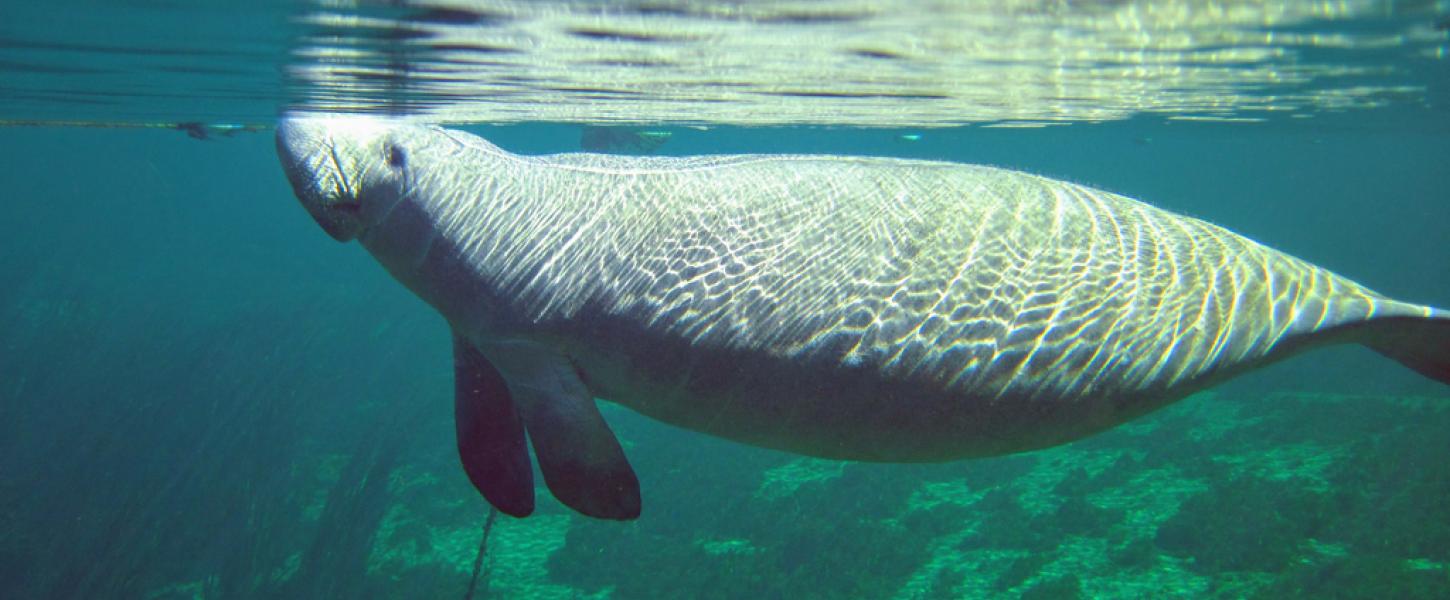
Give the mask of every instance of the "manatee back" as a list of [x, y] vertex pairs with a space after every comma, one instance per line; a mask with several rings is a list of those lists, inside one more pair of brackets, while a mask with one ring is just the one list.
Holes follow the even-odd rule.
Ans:
[[577, 155], [528, 160], [517, 179], [535, 201], [506, 218], [525, 223], [527, 252], [514, 251], [503, 270], [521, 315], [535, 324], [566, 321], [584, 309], [636, 322], [643, 330], [700, 345], [770, 354], [786, 360], [877, 369], [891, 379], [922, 382], [954, 393], [993, 397], [1075, 398], [1150, 394], [1260, 362], [1310, 336], [1383, 315], [1426, 315], [1426, 309], [1385, 300], [1355, 283], [1210, 224], [1103, 191], [1014, 171], [951, 163], [829, 156], [757, 156], [638, 159]]

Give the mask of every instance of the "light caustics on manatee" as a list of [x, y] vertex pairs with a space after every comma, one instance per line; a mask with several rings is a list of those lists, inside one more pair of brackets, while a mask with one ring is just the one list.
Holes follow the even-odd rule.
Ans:
[[567, 505], [594, 517], [633, 518], [640, 508], [637, 479], [593, 402], [599, 396], [669, 423], [753, 444], [824, 457], [880, 461], [936, 461], [1010, 453], [1055, 445], [1113, 427], [1238, 373], [1317, 345], [1361, 343], [1433, 379], [1450, 383], [1450, 313], [1383, 297], [1345, 278], [1207, 223], [1100, 190], [1009, 170], [954, 163], [842, 156], [729, 156], [662, 158], [578, 154], [532, 157], [513, 155], [471, 134], [404, 122], [352, 117], [292, 117], [279, 125], [277, 150], [303, 207], [337, 240], [359, 240], [395, 277], [440, 311], [454, 329], [457, 440], [466, 472], [485, 497], [509, 515], [528, 515], [535, 502], [525, 430], [550, 491]]

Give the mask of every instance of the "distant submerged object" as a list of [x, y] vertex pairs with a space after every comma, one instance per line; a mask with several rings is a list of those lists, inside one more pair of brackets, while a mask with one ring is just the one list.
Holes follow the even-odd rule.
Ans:
[[193, 139], [202, 140], [210, 140], [217, 136], [229, 137], [238, 132], [252, 132], [261, 131], [265, 128], [260, 125], [253, 125], [226, 123], [207, 123], [196, 121], [175, 123], [173, 128], [186, 134]]
[[582, 149], [592, 152], [615, 154], [647, 155], [653, 153], [673, 136], [671, 132], [659, 130], [647, 130], [631, 127], [586, 125], [581, 134], [580, 145]]
[[737, 156], [638, 158], [583, 154], [528, 157], [510, 154], [474, 135], [433, 127], [360, 117], [284, 118], [277, 132], [278, 151], [289, 179], [304, 207], [334, 239], [360, 241], [396, 278], [440, 311], [453, 329], [458, 448], [473, 485], [501, 511], [523, 517], [535, 506], [526, 430], [548, 487], [561, 502], [587, 515], [624, 520], [639, 515], [638, 479], [593, 402], [598, 395], [669, 423], [741, 441], [823, 457], [877, 461], [939, 461], [1024, 451], [1063, 443], [1118, 425], [1234, 375], [1317, 345], [1360, 342], [1439, 382], [1450, 383], [1450, 313], [1386, 298], [1341, 277], [1202, 221], [1172, 214], [1115, 194], [1020, 172], [954, 163], [840, 156]]

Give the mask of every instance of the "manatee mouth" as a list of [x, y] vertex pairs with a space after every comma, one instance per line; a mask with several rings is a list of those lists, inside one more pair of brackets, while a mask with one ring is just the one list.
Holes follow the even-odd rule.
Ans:
[[350, 215], [356, 216], [360, 214], [361, 210], [360, 204], [354, 203], [334, 203], [324, 207], [328, 210], [341, 212]]
[[350, 241], [358, 236], [361, 229], [362, 205], [355, 201], [339, 201], [336, 196], [319, 189], [308, 172], [291, 164], [287, 164], [285, 169], [295, 196], [302, 206], [319, 226], [331, 237], [340, 242]]
[[340, 242], [347, 242], [357, 238], [366, 230], [363, 220], [361, 204], [353, 201], [340, 201], [314, 197], [311, 201], [303, 199], [303, 205], [322, 229], [331, 237]]

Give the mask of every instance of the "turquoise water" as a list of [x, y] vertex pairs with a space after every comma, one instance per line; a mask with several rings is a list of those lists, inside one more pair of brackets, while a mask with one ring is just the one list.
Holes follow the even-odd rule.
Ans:
[[[0, 247], [0, 598], [448, 598], [466, 594], [488, 509], [457, 466], [450, 401], [452, 375], [446, 325], [356, 247], [327, 239], [298, 206], [277, 163], [269, 131], [198, 140], [165, 129], [14, 127], [0, 129], [0, 200], [8, 210]], [[608, 405], [604, 409], [642, 481], [645, 515], [629, 524], [584, 519], [541, 492], [535, 517], [499, 520], [489, 537], [477, 598], [783, 598], [1450, 597], [1450, 391], [1362, 348], [1322, 349], [1251, 374], [1115, 430], [1064, 447], [1009, 457], [934, 465], [879, 465], [824, 461], [747, 447], [668, 427]], [[1430, 85], [1412, 102], [1256, 122], [1183, 122], [1154, 115], [1041, 129], [673, 126], [661, 153], [811, 152], [927, 157], [1006, 166], [1100, 187], [1220, 224], [1403, 299], [1450, 307], [1450, 120], [1443, 83]], [[580, 124], [523, 123], [470, 127], [509, 149], [529, 153], [577, 150]], [[14, 119], [105, 118], [108, 109], [55, 102], [43, 116], [21, 101], [1, 105]], [[276, 111], [287, 99], [248, 100], [234, 118]], [[1443, 62], [1416, 63], [1424, 81], [1450, 81]], [[148, 118], [116, 107], [112, 116], [126, 123]]]

